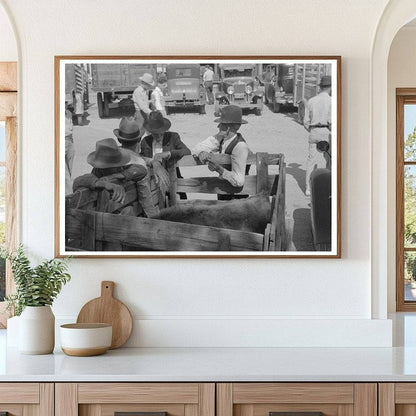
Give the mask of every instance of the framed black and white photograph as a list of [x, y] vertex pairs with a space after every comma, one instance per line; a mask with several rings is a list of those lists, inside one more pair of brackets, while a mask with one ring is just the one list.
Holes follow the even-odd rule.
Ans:
[[56, 169], [55, 246], [56, 256], [99, 257], [320, 257], [340, 257], [341, 80], [341, 57], [292, 57], [267, 56], [263, 57], [114, 57], [56, 56], [55, 61], [55, 151]]

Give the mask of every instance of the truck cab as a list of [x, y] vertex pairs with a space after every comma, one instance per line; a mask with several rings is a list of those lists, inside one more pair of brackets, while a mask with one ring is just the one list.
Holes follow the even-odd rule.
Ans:
[[166, 112], [168, 114], [172, 112], [176, 109], [194, 109], [198, 110], [200, 114], [205, 114], [206, 95], [205, 90], [201, 82], [200, 71], [200, 64], [178, 63], [180, 64], [170, 64], [166, 66], [167, 88], [165, 98], [164, 96]]

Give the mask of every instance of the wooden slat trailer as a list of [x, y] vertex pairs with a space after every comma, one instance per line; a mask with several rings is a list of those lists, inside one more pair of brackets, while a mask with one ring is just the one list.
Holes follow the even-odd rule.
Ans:
[[[127, 215], [123, 215], [123, 210], [132, 203], [137, 205], [137, 193], [134, 183], [127, 183], [126, 188], [126, 198], [123, 206], [112, 202], [107, 191], [92, 191], [88, 189], [82, 189], [66, 197], [65, 233], [66, 251], [167, 251], [171, 252], [190, 251], [284, 251], [287, 246], [285, 224], [285, 171], [284, 156], [280, 154], [256, 153], [249, 156], [248, 163], [252, 166], [240, 194], [253, 195], [266, 192], [271, 198], [271, 212], [269, 221], [262, 234], [225, 228], [191, 224]], [[193, 177], [177, 178], [176, 163], [169, 166], [170, 186], [168, 196], [162, 196], [158, 186], [152, 185], [153, 202], [161, 208], [181, 204], [177, 194], [185, 191], [190, 199], [193, 193], [206, 194], [232, 194], [232, 187], [224, 180], [217, 177]], [[193, 171], [198, 171], [203, 167], [191, 156], [187, 156], [178, 162], [178, 166], [185, 169], [193, 166]], [[231, 163], [230, 155], [216, 155], [216, 162], [226, 166]]]

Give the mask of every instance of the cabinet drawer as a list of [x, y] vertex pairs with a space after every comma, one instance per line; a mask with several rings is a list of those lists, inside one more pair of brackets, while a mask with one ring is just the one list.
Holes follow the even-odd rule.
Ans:
[[219, 383], [217, 387], [217, 416], [318, 416], [322, 413], [322, 416], [377, 416], [377, 385], [373, 383]]
[[56, 416], [113, 416], [118, 413], [140, 413], [140, 416], [215, 416], [215, 383], [79, 383], [75, 384], [64, 383], [55, 385]]

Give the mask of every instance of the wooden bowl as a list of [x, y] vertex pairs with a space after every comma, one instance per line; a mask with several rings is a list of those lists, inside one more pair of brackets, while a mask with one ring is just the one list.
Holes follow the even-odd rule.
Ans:
[[111, 347], [112, 335], [112, 327], [110, 324], [102, 323], [75, 323], [69, 324], [61, 325], [60, 330], [61, 347], [64, 353], [71, 356], [91, 356], [100, 355], [106, 352]]

